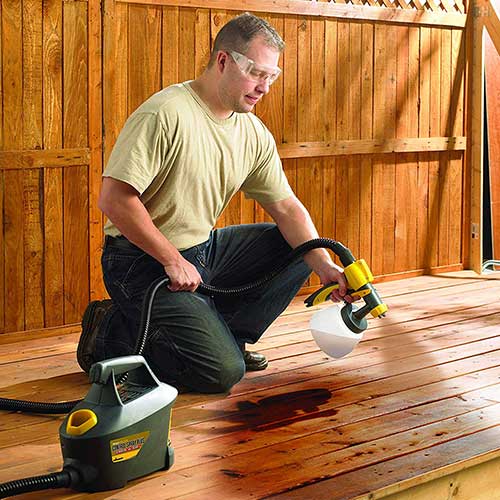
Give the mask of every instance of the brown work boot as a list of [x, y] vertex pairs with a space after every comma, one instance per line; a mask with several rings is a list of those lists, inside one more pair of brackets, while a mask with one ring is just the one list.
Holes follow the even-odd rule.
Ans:
[[82, 321], [82, 331], [77, 350], [77, 359], [78, 363], [84, 372], [88, 373], [95, 360], [95, 354], [96, 338], [103, 319], [107, 311], [111, 308], [113, 304], [112, 300], [107, 299], [100, 301], [98, 300], [90, 302], [84, 313]]

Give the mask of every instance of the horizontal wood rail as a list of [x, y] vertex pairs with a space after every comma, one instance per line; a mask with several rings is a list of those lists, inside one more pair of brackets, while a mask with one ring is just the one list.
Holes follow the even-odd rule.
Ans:
[[462, 150], [466, 150], [466, 137], [458, 137], [405, 138], [395, 139], [342, 140], [327, 142], [308, 142], [285, 144], [278, 145], [278, 150], [281, 158], [297, 158], [306, 157], [329, 156], [351, 155], [358, 154], [373, 154], [402, 152], [421, 152]]
[[231, 0], [120, 0], [121, 3], [158, 5], [159, 6], [173, 6], [195, 8], [218, 9], [259, 12], [338, 18], [348, 20], [365, 20], [396, 23], [465, 28], [466, 14], [442, 13], [410, 9], [400, 9], [387, 7], [368, 7], [357, 5], [336, 4], [332, 2], [323, 2], [303, 0], [274, 0], [270, 2], [263, 0], [247, 0], [244, 4], [235, 2]]
[[32, 168], [57, 167], [64, 167], [85, 165], [90, 163], [90, 150], [86, 148], [74, 149], [69, 148], [67, 149], [27, 150], [11, 151], [0, 151], [0, 170], [10, 170]]

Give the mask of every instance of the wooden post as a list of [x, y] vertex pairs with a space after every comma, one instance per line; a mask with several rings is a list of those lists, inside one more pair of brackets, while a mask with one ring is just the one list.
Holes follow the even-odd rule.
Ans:
[[103, 283], [100, 261], [103, 236], [103, 216], [97, 205], [101, 182], [103, 149], [102, 144], [103, 136], [102, 117], [102, 47], [101, 0], [89, 0], [88, 7], [89, 62], [88, 67], [89, 92], [88, 107], [89, 118], [88, 122], [89, 130], [90, 163], [89, 170], [89, 259], [90, 300], [101, 299], [106, 295]]
[[500, 20], [499, 16], [500, 6], [500, 0], [492, 0], [488, 1], [488, 5], [487, 16], [484, 21], [485, 26], [496, 49], [500, 55]]
[[482, 261], [482, 232], [483, 190], [483, 143], [484, 121], [484, 44], [483, 40], [484, 18], [488, 8], [486, 0], [472, 0], [470, 12], [472, 16], [472, 47], [470, 72], [471, 86], [470, 110], [469, 115], [470, 159], [471, 191], [470, 204], [470, 256], [469, 267], [478, 273], [481, 273]]
[[498, 15], [495, 11], [495, 1], [500, 8], [500, 0], [495, 0], [490, 3], [489, 15], [485, 22], [486, 32], [490, 35], [485, 38], [485, 49], [486, 111], [488, 118], [487, 122], [488, 148], [487, 152], [489, 159], [491, 223], [492, 237], [492, 259], [497, 259], [500, 255], [500, 110], [497, 105], [500, 95], [500, 21]]

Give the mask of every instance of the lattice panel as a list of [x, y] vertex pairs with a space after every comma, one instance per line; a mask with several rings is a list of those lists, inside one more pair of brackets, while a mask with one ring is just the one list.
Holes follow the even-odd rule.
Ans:
[[[347, 0], [345, 3], [356, 5], [393, 8], [397, 9], [414, 10], [421, 10], [438, 13], [465, 13], [465, 6], [462, 0], [379, 0]], [[337, 4], [342, 2], [333, 2]]]

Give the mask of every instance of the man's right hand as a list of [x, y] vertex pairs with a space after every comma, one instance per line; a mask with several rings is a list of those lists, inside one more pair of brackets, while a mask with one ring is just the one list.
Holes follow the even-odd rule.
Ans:
[[195, 266], [185, 259], [182, 256], [172, 243], [162, 234], [154, 224], [149, 213], [140, 199], [138, 191], [132, 186], [124, 182], [108, 177], [104, 177], [99, 202], [99, 206], [103, 212], [126, 238], [135, 245], [164, 265], [164, 269], [170, 280], [168, 288], [172, 291], [194, 291], [203, 280]]
[[188, 261], [181, 257], [182, 258], [172, 264], [165, 265], [164, 268], [166, 273], [170, 280], [168, 287], [172, 292], [181, 291], [187, 291], [194, 292], [198, 287], [202, 281], [202, 279], [196, 267]]

